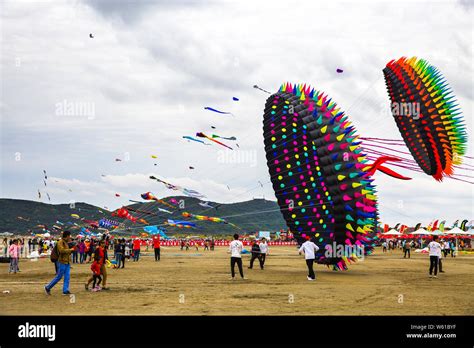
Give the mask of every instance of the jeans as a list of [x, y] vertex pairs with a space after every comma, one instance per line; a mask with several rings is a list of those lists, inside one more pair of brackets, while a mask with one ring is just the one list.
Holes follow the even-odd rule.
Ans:
[[154, 249], [155, 255], [155, 261], [159, 261], [160, 259], [160, 248], [156, 248]]
[[439, 260], [438, 256], [430, 256], [430, 263], [429, 274], [432, 275], [434, 268], [434, 275], [436, 276], [438, 272], [438, 266]]
[[72, 252], [72, 263], [78, 263], [78, 253], [79, 252], [76, 251]]
[[313, 265], [315, 260], [313, 259], [306, 259], [306, 263], [308, 268], [308, 277], [312, 279], [315, 279], [315, 274], [313, 269]]
[[117, 268], [121, 268], [120, 267], [122, 263], [122, 268], [124, 268], [125, 262], [125, 258], [123, 254], [122, 253], [118, 253], [116, 254], [117, 264]]
[[10, 264], [9, 273], [15, 273], [19, 271], [18, 262], [19, 258], [15, 258], [11, 257], [10, 260]]
[[70, 264], [65, 264], [58, 262], [58, 272], [54, 279], [46, 286], [46, 290], [51, 290], [64, 276], [63, 287], [63, 293], [65, 293], [69, 292], [70, 270]]
[[138, 261], [139, 259], [140, 253], [140, 249], [135, 249], [137, 250], [133, 250], [134, 256], [134, 261]]
[[81, 253], [80, 254], [80, 258], [79, 260], [81, 264], [84, 262], [85, 262], [86, 256], [87, 255], [83, 252]]
[[259, 253], [252, 252], [251, 261], [250, 259], [250, 264], [249, 268], [251, 269], [253, 268], [253, 264], [256, 258], [257, 260], [258, 258], [261, 267], [262, 267], [261, 254]]
[[235, 264], [237, 264], [239, 269], [240, 276], [243, 278], [244, 278], [243, 271], [242, 263], [242, 259], [239, 257], [231, 257], [231, 270], [232, 278], [236, 277], [235, 276]]
[[407, 254], [408, 254], [408, 258], [410, 258], [410, 249], [405, 249], [404, 252], [404, 257], [405, 259]]

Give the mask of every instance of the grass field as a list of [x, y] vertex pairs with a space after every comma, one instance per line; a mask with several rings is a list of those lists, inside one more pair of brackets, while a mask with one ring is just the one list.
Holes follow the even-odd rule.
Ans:
[[[138, 262], [127, 262], [123, 270], [108, 269], [108, 285], [111, 290], [94, 293], [85, 291], [83, 284], [90, 274], [90, 264], [73, 264], [70, 290], [75, 294], [74, 298], [62, 295], [62, 280], [52, 291], [52, 296], [45, 295], [42, 287], [54, 277], [54, 265], [47, 259], [41, 259], [37, 262], [21, 259], [20, 264], [21, 273], [8, 275], [8, 264], [0, 264], [0, 314], [5, 315], [220, 315], [474, 315], [474, 255], [462, 255], [444, 260], [444, 273], [437, 279], [429, 279], [427, 271], [429, 261], [428, 256], [413, 253], [411, 259], [403, 259], [400, 251], [383, 254], [380, 249], [345, 272], [334, 272], [321, 265], [315, 265], [317, 281], [309, 282], [306, 278], [306, 267], [303, 256], [298, 256], [295, 247], [271, 247], [271, 255], [267, 257], [266, 269], [262, 271], [258, 267], [248, 270], [249, 256], [244, 256], [244, 272], [248, 280], [229, 280], [229, 256], [226, 252], [228, 248], [219, 247], [214, 251], [182, 251], [177, 247], [162, 247], [162, 261], [155, 262], [151, 252], [142, 251], [142, 259]], [[8, 295], [2, 292], [9, 289]]]

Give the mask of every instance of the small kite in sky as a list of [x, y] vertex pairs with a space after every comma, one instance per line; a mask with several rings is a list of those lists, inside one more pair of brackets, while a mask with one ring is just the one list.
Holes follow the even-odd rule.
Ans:
[[115, 195], [116, 197], [120, 197], [120, 194], [116, 193]]
[[231, 190], [228, 184], [227, 186], [228, 190], [230, 191]]
[[235, 97], [231, 98], [234, 100], [232, 101], [239, 101], [239, 98]]
[[48, 193], [46, 193], [48, 200], [49, 201], [51, 201], [51, 199]]
[[43, 170], [45, 180], [46, 179], [47, 180], [48, 179], [47, 174], [45, 170]]
[[190, 166], [189, 165], [189, 169], [194, 170], [192, 169], [196, 169], [194, 167]]
[[157, 209], [161, 212], [164, 212], [170, 214], [171, 214], [173, 213], [165, 209], [159, 208]]
[[204, 107], [205, 110], [207, 110], [215, 112], [221, 114], [226, 114], [233, 115], [232, 113], [218, 110], [211, 107]]
[[227, 137], [220, 136], [216, 134], [212, 134], [212, 138], [219, 138], [227, 140], [234, 141], [238, 139], [235, 136]]
[[45, 186], [47, 186], [46, 182], [47, 181], [43, 180]]
[[205, 145], [212, 145], [210, 144], [209, 144], [199, 139], [194, 138], [190, 136], [183, 136], [183, 138], [188, 140], [188, 141], [190, 140], [201, 143]]
[[343, 71], [343, 69], [337, 68], [336, 71], [338, 73], [342, 73]]
[[211, 126], [212, 129], [216, 129], [216, 127], [215, 126]]
[[151, 158], [157, 159], [157, 156], [155, 155], [151, 155]]
[[199, 205], [203, 207], [209, 208], [213, 208], [217, 209], [218, 208], [213, 206], [208, 202], [199, 202]]
[[232, 148], [227, 145], [216, 140], [208, 136], [201, 132], [196, 133], [197, 138], [198, 137], [205, 138], [216, 143], [221, 145], [232, 150], [233, 150]]
[[121, 159], [117, 158], [115, 160], [116, 162], [123, 161]]
[[253, 88], [260, 90], [268, 94], [272, 94], [270, 92], [265, 90], [261, 88], [257, 85], [254, 85]]
[[41, 199], [41, 193], [39, 189], [38, 190], [38, 198]]
[[94, 38], [93, 34], [91, 32], [89, 35], [90, 38]]

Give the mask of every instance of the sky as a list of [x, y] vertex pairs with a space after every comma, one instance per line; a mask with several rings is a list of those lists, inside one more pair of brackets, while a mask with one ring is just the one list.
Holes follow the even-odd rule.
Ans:
[[[85, 202], [115, 210], [131, 199], [140, 200], [140, 194], [149, 191], [160, 197], [177, 194], [148, 178], [154, 175], [167, 181], [203, 193], [208, 200], [229, 203], [258, 198], [275, 200], [268, 173], [263, 143], [263, 109], [268, 95], [252, 87], [256, 85], [275, 92], [283, 82], [306, 83], [330, 95], [347, 114], [362, 136], [401, 139], [393, 117], [387, 112], [388, 98], [382, 71], [388, 61], [404, 56], [424, 58], [441, 70], [456, 95], [464, 115], [469, 136], [473, 126], [473, 4], [468, 1], [372, 1], [352, 2], [330, 1], [120, 1], [7, 1], [0, 3], [1, 46], [0, 145], [0, 197], [34, 200], [49, 203], [45, 194], [49, 194], [52, 203]], [[439, 183], [428, 175], [400, 170], [414, 180], [399, 181], [379, 173], [375, 175], [381, 220], [386, 223], [427, 224], [435, 218], [449, 221], [473, 218], [473, 185], [449, 179]], [[240, 148], [229, 151], [218, 145], [208, 146], [181, 138], [199, 132], [237, 137]], [[228, 111], [234, 115], [224, 115], [204, 110], [206, 106]], [[471, 136], [466, 154], [473, 157]], [[43, 182], [43, 169], [48, 173], [47, 188]], [[337, 67], [345, 71], [341, 74], [336, 73]], [[38, 188], [43, 194], [38, 200]]]

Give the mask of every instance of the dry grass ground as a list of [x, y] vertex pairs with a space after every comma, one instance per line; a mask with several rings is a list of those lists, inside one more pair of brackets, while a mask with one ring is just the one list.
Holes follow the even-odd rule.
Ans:
[[[83, 285], [90, 272], [90, 265], [73, 265], [71, 272], [71, 290], [75, 295], [75, 303], [71, 303], [70, 298], [61, 295], [62, 281], [52, 291], [52, 296], [46, 296], [42, 287], [54, 277], [54, 267], [48, 259], [42, 259], [37, 262], [26, 260], [20, 262], [21, 273], [8, 275], [8, 264], [0, 264], [0, 314], [7, 315], [231, 315], [473, 315], [474, 285], [474, 255], [461, 255], [456, 258], [447, 258], [444, 262], [445, 273], [440, 275], [438, 279], [430, 279], [427, 274], [428, 256], [413, 253], [411, 259], [403, 259], [400, 251], [382, 254], [380, 249], [360, 263], [351, 266], [348, 272], [334, 272], [322, 265], [315, 265], [318, 279], [314, 282], [306, 281], [306, 264], [294, 247], [272, 247], [264, 272], [257, 268], [248, 271], [249, 256], [244, 256], [244, 272], [248, 280], [229, 281], [229, 257], [224, 246], [213, 251], [182, 251], [177, 247], [162, 247], [162, 261], [155, 262], [151, 253], [142, 252], [142, 259], [136, 263], [127, 261], [125, 270], [108, 269], [108, 284], [112, 290], [94, 293], [86, 292]], [[10, 294], [3, 294], [3, 290], [10, 290]]]

